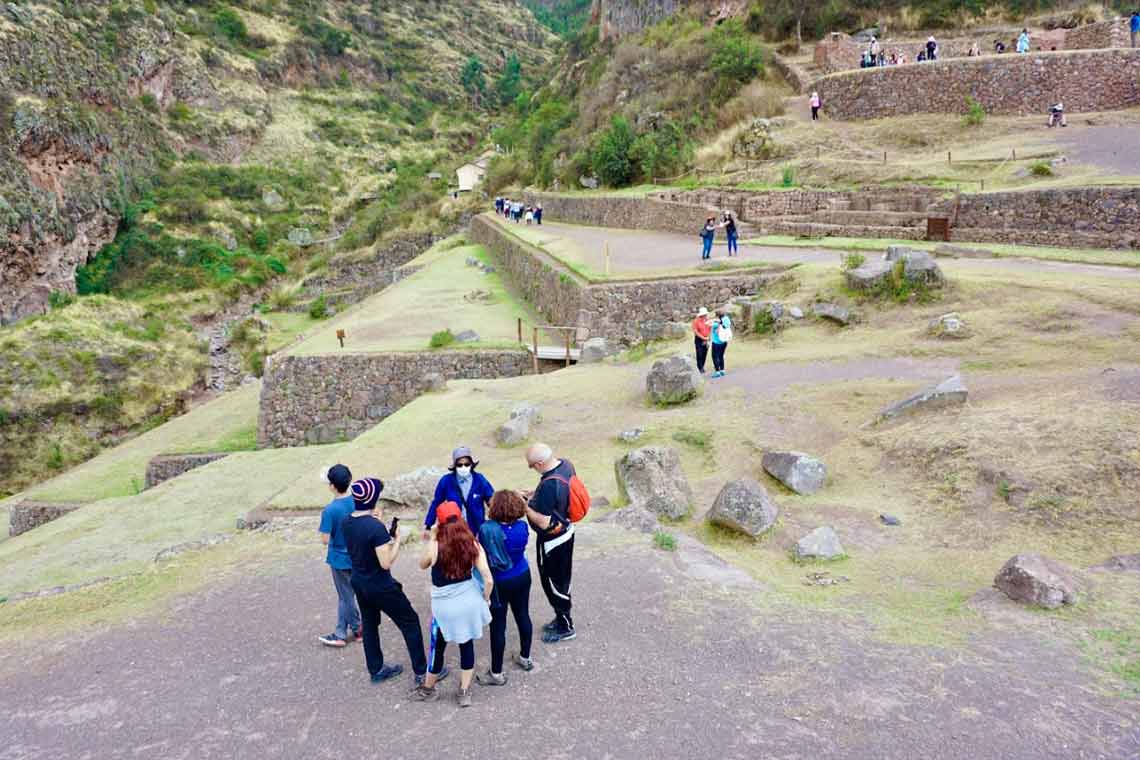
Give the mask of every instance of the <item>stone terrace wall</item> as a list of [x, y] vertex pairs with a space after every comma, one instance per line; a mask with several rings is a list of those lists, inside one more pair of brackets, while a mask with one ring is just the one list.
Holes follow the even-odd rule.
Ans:
[[226, 457], [228, 453], [206, 453], [202, 454], [168, 454], [155, 456], [148, 463], [145, 476], [145, 488], [150, 488], [194, 469]]
[[72, 503], [52, 503], [28, 501], [22, 501], [11, 508], [9, 518], [9, 536], [16, 536], [56, 519], [82, 506], [82, 504]]
[[1125, 48], [1130, 46], [1130, 40], [1127, 17], [1090, 24], [1067, 30], [1064, 43], [1066, 49]]
[[[859, 70], [862, 56], [869, 44], [856, 42], [846, 34], [840, 33], [826, 37], [815, 45], [814, 62], [819, 70], [825, 74], [851, 70]], [[1015, 41], [1021, 27], [1012, 27], [1004, 30], [978, 30], [975, 35], [955, 38], [945, 38], [935, 35], [939, 48], [939, 60], [967, 57], [972, 44], [977, 43], [983, 55], [993, 53], [994, 40], [1001, 39], [1007, 46], [1008, 54], [1013, 54]], [[918, 53], [925, 49], [926, 37], [909, 39], [879, 39], [882, 49], [888, 58], [893, 54], [905, 56], [908, 65], [916, 63]], [[1031, 30], [1031, 52], [1054, 49], [1061, 50], [1076, 46], [1068, 43], [1068, 36], [1065, 29], [1043, 30]], [[1122, 46], [1109, 44], [1110, 37], [1107, 27], [1086, 35], [1089, 43], [1079, 47], [1098, 48]]]
[[781, 55], [774, 53], [770, 57], [770, 63], [780, 74], [794, 91], [801, 94], [808, 92], [813, 78], [798, 65]]
[[514, 287], [550, 324], [558, 326], [581, 326], [582, 293], [585, 283], [535, 247], [502, 230], [494, 220], [481, 216], [472, 220], [468, 235], [471, 240], [486, 247], [495, 254], [498, 263]]
[[1069, 114], [1085, 111], [1115, 110], [1140, 105], [1140, 49], [1056, 52], [957, 59], [912, 65], [852, 71], [820, 78], [815, 85], [833, 118], [848, 120], [877, 118], [920, 113], [963, 113], [967, 96], [975, 98], [991, 114], [1045, 115], [1050, 104], [1062, 99]]
[[833, 200], [846, 200], [850, 210], [875, 211], [877, 206], [889, 205], [891, 210], [924, 211], [942, 195], [942, 191], [926, 187], [914, 186], [894, 188], [873, 188], [856, 191], [823, 191], [809, 190], [761, 191], [706, 189], [662, 192], [654, 196], [671, 201], [730, 209], [743, 221], [754, 221], [772, 217], [807, 214], [829, 208]]
[[258, 444], [263, 447], [290, 446], [333, 442], [352, 438], [376, 424], [425, 392], [429, 384], [429, 373], [438, 373], [447, 379], [471, 379], [519, 376], [531, 370], [531, 357], [526, 351], [454, 351], [301, 356], [273, 356], [268, 360], [261, 390], [258, 426]]
[[704, 224], [707, 216], [716, 210], [692, 205], [633, 197], [611, 196], [576, 196], [534, 192], [525, 192], [525, 202], [542, 204], [544, 219], [584, 225], [632, 229], [661, 230], [695, 235]]
[[[951, 232], [953, 239], [980, 242], [998, 242], [1079, 247], [1140, 248], [1140, 188], [1077, 188], [962, 195], [958, 203], [957, 217]], [[950, 201], [944, 204], [944, 210], [950, 214], [954, 204]]]

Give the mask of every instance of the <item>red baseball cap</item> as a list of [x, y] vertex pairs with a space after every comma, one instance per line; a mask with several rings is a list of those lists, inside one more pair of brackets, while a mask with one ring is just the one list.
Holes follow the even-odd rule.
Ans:
[[455, 502], [447, 501], [442, 503], [437, 507], [436, 516], [438, 524], [442, 525], [450, 522], [453, 518], [457, 520], [462, 519], [462, 514], [459, 506]]

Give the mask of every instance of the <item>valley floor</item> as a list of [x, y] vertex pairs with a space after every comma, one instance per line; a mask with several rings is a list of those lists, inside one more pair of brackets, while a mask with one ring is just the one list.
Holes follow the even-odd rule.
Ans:
[[[1136, 703], [1109, 696], [1080, 668], [1080, 652], [1048, 634], [1039, 615], [1005, 605], [983, 590], [969, 602], [993, 624], [960, 647], [890, 645], [870, 638], [868, 622], [836, 613], [808, 614], [770, 601], [763, 583], [727, 577], [733, 586], [697, 579], [687, 569], [706, 562], [698, 548], [665, 553], [620, 528], [592, 523], [581, 532], [575, 570], [577, 641], [535, 648], [536, 671], [507, 670], [511, 681], [502, 688], [476, 687], [474, 709], [460, 712], [454, 704], [455, 674], [444, 684], [442, 701], [427, 705], [409, 702], [410, 676], [378, 686], [368, 683], [359, 646], [325, 651], [315, 639], [331, 625], [335, 599], [318, 547], [288, 552], [269, 565], [246, 560], [209, 588], [182, 596], [162, 615], [84, 635], [60, 637], [35, 648], [21, 644], [0, 663], [0, 758], [94, 757], [299, 758], [474, 756], [579, 758], [608, 757], [949, 759], [1131, 758], [1140, 751]], [[407, 551], [395, 569], [426, 625], [429, 606], [425, 580]], [[408, 667], [407, 653], [389, 621], [380, 627], [387, 657]], [[275, 541], [307, 542], [316, 523], [307, 519], [279, 534]], [[549, 611], [536, 588], [532, 595], [535, 624], [543, 623]], [[488, 659], [486, 638], [477, 649], [480, 668]], [[508, 656], [516, 644], [513, 628], [508, 637]]]

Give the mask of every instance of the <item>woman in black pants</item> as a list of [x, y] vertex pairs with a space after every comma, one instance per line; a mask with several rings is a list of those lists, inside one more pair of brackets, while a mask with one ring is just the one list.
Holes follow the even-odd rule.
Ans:
[[508, 609], [512, 612], [519, 634], [520, 651], [515, 659], [516, 666], [528, 672], [534, 668], [530, 656], [533, 634], [533, 628], [529, 613], [529, 596], [531, 585], [531, 575], [525, 552], [529, 537], [529, 526], [525, 518], [526, 502], [515, 491], [500, 491], [495, 493], [490, 502], [489, 518], [480, 529], [480, 541], [485, 550], [494, 580], [494, 586], [491, 602], [491, 666], [488, 672], [476, 675], [477, 683], [486, 686], [504, 685], [508, 680], [503, 671]]

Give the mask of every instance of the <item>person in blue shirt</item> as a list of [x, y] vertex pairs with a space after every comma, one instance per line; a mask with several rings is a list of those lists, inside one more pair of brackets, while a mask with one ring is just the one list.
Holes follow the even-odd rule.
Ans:
[[710, 377], [717, 378], [725, 376], [725, 354], [728, 344], [732, 337], [732, 328], [731, 321], [724, 308], [716, 309], [716, 318], [712, 324], [711, 337], [714, 372]]
[[442, 477], [437, 484], [435, 493], [424, 520], [424, 539], [436, 521], [436, 511], [439, 505], [448, 501], [454, 502], [460, 506], [462, 515], [473, 535], [478, 536], [480, 528], [485, 520], [485, 508], [494, 493], [494, 489], [489, 481], [475, 469], [478, 465], [469, 447], [460, 446], [452, 451], [452, 463], [447, 474]]
[[326, 561], [330, 568], [338, 599], [337, 623], [333, 632], [319, 637], [319, 641], [326, 646], [337, 648], [345, 647], [349, 641], [360, 640], [361, 620], [350, 581], [352, 564], [341, 529], [341, 521], [354, 510], [352, 495], [348, 493], [352, 480], [350, 469], [342, 464], [336, 464], [322, 473], [322, 478], [335, 497], [322, 511], [319, 529], [322, 542], [327, 546]]
[[486, 686], [504, 685], [508, 678], [502, 671], [506, 644], [507, 616], [508, 610], [513, 614], [519, 637], [519, 652], [513, 662], [524, 671], [533, 671], [534, 665], [530, 658], [533, 635], [533, 627], [529, 611], [529, 600], [532, 578], [525, 552], [529, 539], [529, 528], [526, 516], [526, 502], [516, 491], [507, 490], [496, 492], [490, 501], [488, 519], [484, 522], [478, 537], [485, 550], [494, 583], [490, 606], [491, 667], [487, 672], [476, 676], [477, 683]]
[[1134, 10], [1130, 18], [1129, 24], [1131, 47], [1135, 49], [1138, 45], [1138, 38], [1140, 38], [1140, 10]]

